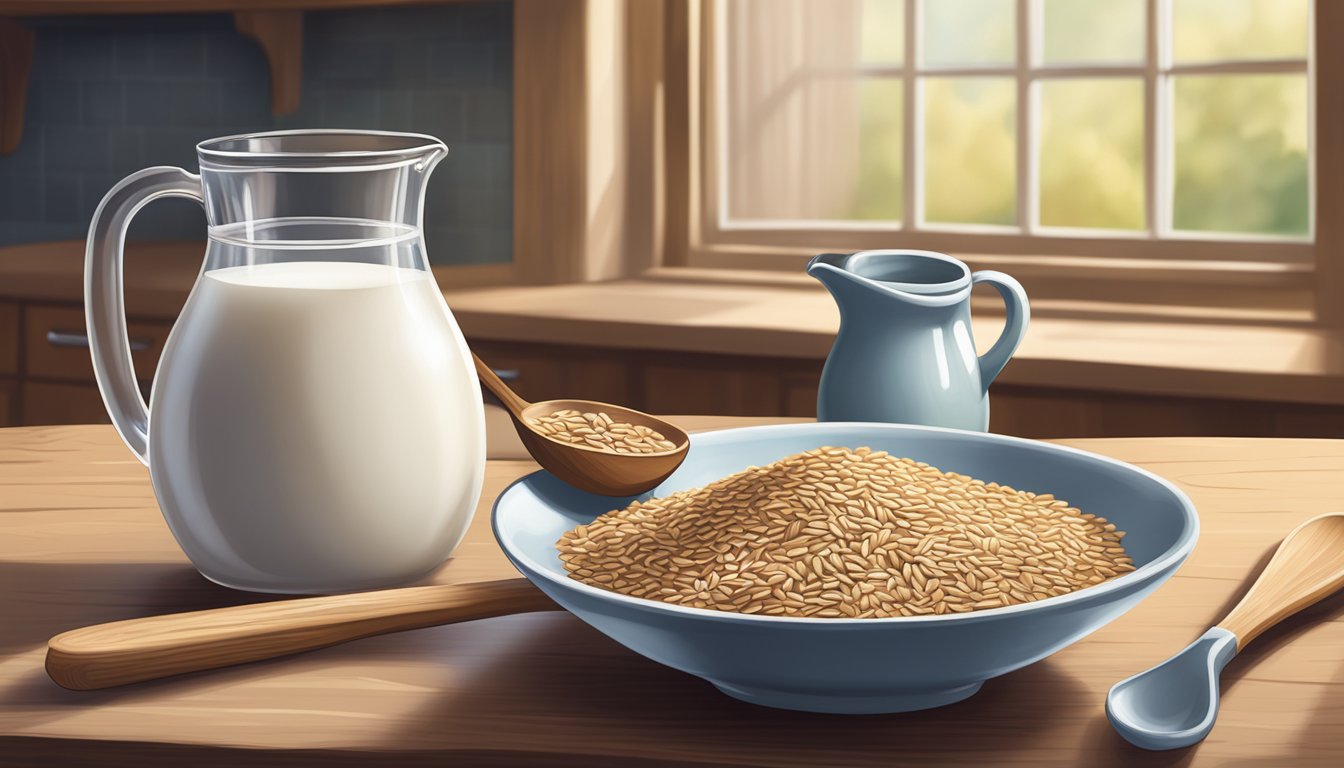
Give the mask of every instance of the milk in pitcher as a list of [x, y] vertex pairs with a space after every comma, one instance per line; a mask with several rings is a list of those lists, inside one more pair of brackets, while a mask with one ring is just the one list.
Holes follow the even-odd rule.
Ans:
[[[330, 586], [333, 572], [364, 588], [383, 580], [393, 584], [434, 569], [463, 537], [479, 494], [484, 435], [480, 409], [465, 411], [457, 404], [471, 399], [477, 384], [466, 349], [429, 271], [371, 263], [306, 261], [221, 268], [204, 272], [164, 352], [161, 372], [151, 402], [151, 467], [162, 508], [175, 535], [204, 575], [231, 574], [229, 586], [253, 589], [284, 582], [298, 592], [308, 583]], [[249, 572], [255, 580], [236, 583]]]

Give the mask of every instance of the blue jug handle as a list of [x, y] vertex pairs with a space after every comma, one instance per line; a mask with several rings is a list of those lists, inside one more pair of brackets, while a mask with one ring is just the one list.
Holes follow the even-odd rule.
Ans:
[[986, 390], [1005, 366], [1020, 344], [1029, 325], [1030, 311], [1027, 295], [1020, 283], [1010, 276], [1001, 272], [985, 270], [974, 272], [972, 276], [972, 284], [986, 283], [995, 288], [1004, 300], [1006, 308], [1006, 320], [1004, 329], [998, 339], [986, 353], [979, 357], [982, 389]]

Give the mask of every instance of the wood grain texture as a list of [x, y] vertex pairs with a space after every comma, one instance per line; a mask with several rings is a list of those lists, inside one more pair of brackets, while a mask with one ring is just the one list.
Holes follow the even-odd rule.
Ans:
[[[1344, 761], [1344, 597], [1333, 595], [1267, 632], [1227, 667], [1219, 725], [1207, 741], [1185, 752], [1153, 755], [1128, 746], [1105, 723], [1102, 705], [1110, 685], [1171, 655], [1228, 611], [1289, 529], [1316, 514], [1338, 510], [1344, 443], [1316, 440], [1175, 439], [1081, 440], [1068, 443], [1138, 464], [1180, 484], [1201, 510], [1202, 541], [1175, 577], [1127, 615], [1043, 662], [986, 683], [980, 694], [949, 708], [905, 715], [848, 717], [774, 711], [731, 700], [700, 681], [641, 659], [565, 613], [503, 617], [368, 639], [271, 662], [97, 692], [65, 692], [41, 668], [47, 638], [92, 623], [268, 600], [210, 585], [185, 562], [156, 508], [146, 473], [107, 426], [0, 430], [0, 725], [0, 762], [99, 765], [375, 764], [382, 765], [804, 765], [1077, 766], [1335, 766]], [[534, 468], [530, 461], [491, 462], [481, 507], [461, 548], [428, 583], [472, 583], [516, 576], [488, 532], [488, 504], [510, 480]], [[675, 418], [692, 430], [713, 425], [717, 420]]]
[[589, 169], [587, 44], [588, 0], [516, 0], [514, 7], [514, 222], [515, 264], [525, 282], [550, 283], [577, 279], [582, 275], [588, 238], [590, 176]]
[[524, 577], [471, 584], [438, 585], [269, 602], [111, 622], [64, 632], [49, 641], [45, 667], [53, 681], [70, 690], [94, 690], [290, 655], [368, 637], [485, 618], [560, 609]]
[[1241, 601], [1219, 624], [1233, 633], [1237, 639], [1238, 650], [1243, 649], [1265, 631], [1284, 619], [1334, 593], [1344, 586], [1344, 513], [1333, 513], [1314, 518], [1295, 528], [1283, 541], [1264, 570]]
[[1344, 260], [1339, 257], [1344, 251], [1344, 219], [1331, 213], [1344, 207], [1344, 144], [1330, 139], [1339, 135], [1339, 126], [1344, 125], [1344, 78], [1335, 75], [1344, 71], [1344, 48], [1338, 44], [1338, 31], [1344, 28], [1344, 4], [1322, 0], [1313, 3], [1313, 66], [1317, 75], [1311, 79], [1315, 91], [1313, 103], [1314, 135], [1329, 138], [1315, 142], [1314, 203], [1314, 279], [1316, 319], [1322, 324], [1335, 329], [1344, 328], [1344, 304], [1338, 299], [1344, 292]]

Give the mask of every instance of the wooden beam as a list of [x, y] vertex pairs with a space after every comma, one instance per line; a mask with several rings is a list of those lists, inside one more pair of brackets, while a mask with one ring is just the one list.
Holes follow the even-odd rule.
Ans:
[[566, 282], [579, 279], [586, 245], [587, 157], [587, 125], [586, 30], [588, 7], [587, 0], [516, 0], [514, 10], [514, 256], [522, 281], [538, 283]]
[[1313, 86], [1315, 90], [1314, 140], [1315, 158], [1315, 261], [1316, 313], [1319, 324], [1336, 329], [1344, 328], [1344, 222], [1338, 213], [1344, 204], [1344, 139], [1340, 132], [1344, 122], [1344, 48], [1339, 47], [1334, 35], [1344, 27], [1344, 4], [1319, 0], [1315, 5], [1315, 69]]
[[0, 154], [8, 154], [17, 148], [21, 139], [25, 115], [26, 99], [35, 46], [35, 35], [27, 27], [12, 19], [0, 18]]
[[516, 0], [514, 8], [514, 127], [515, 262], [523, 282], [558, 283], [606, 280], [637, 274], [651, 264], [662, 219], [658, 207], [661, 178], [660, 154], [661, 2], [624, 3], [617, 0]]
[[299, 10], [253, 10], [234, 12], [235, 25], [239, 32], [257, 42], [264, 52], [270, 68], [272, 112], [277, 115], [291, 114], [298, 108], [300, 102], [302, 67], [303, 12]]

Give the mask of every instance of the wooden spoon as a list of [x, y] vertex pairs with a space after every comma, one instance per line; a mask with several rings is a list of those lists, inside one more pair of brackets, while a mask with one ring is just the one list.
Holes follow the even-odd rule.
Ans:
[[125, 620], [72, 630], [53, 637], [48, 644], [46, 671], [57, 684], [71, 690], [92, 690], [263, 660], [331, 646], [366, 637], [490, 617], [562, 609], [523, 577], [496, 581], [406, 588], [310, 598], [303, 598]]
[[[541, 466], [568, 484], [589, 492], [609, 496], [631, 496], [650, 490], [672, 473], [685, 459], [689, 443], [688, 435], [675, 425], [639, 411], [601, 402], [580, 400], [557, 400], [529, 403], [515, 393], [473, 352], [478, 375], [483, 385], [499, 399], [511, 416], [516, 431], [528, 452]], [[628, 454], [582, 446], [551, 439], [528, 423], [526, 419], [541, 417], [567, 408], [587, 413], [604, 412], [617, 421], [650, 427], [678, 446], [671, 451], [647, 454]]]

